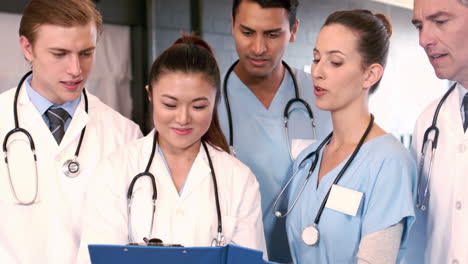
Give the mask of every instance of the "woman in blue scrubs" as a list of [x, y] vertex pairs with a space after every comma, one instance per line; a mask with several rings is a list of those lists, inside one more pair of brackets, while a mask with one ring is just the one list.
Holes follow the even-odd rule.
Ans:
[[409, 229], [414, 221], [414, 193], [416, 184], [416, 166], [408, 152], [393, 135], [389, 134], [376, 124], [368, 106], [369, 97], [376, 89], [382, 77], [389, 47], [389, 39], [391, 35], [391, 25], [383, 14], [374, 14], [366, 10], [353, 10], [351, 11], [337, 11], [329, 16], [319, 33], [313, 53], [312, 76], [317, 105], [320, 109], [330, 111], [333, 124], [333, 131], [324, 141], [314, 143], [302, 152], [296, 160], [294, 166], [295, 173], [287, 192], [289, 214], [285, 212], [275, 214], [286, 216], [289, 246], [295, 263], [395, 263], [400, 259], [405, 247]]

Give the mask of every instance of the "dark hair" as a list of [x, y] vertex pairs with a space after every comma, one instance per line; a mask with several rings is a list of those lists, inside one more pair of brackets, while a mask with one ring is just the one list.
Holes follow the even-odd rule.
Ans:
[[295, 23], [296, 19], [297, 8], [299, 4], [298, 0], [233, 0], [232, 11], [232, 16], [234, 21], [237, 14], [239, 5], [243, 1], [248, 1], [253, 2], [258, 4], [263, 8], [281, 8], [286, 9], [289, 19], [290, 29], [292, 29]]
[[102, 17], [91, 0], [31, 0], [25, 8], [20, 22], [19, 35], [27, 38], [30, 43], [34, 43], [36, 38], [37, 29], [44, 24], [48, 24], [69, 27], [80, 25], [86, 25], [91, 22], [95, 23], [98, 34], [100, 34], [102, 30]]
[[220, 72], [215, 58], [211, 48], [203, 39], [192, 35], [186, 36], [185, 35], [178, 39], [155, 60], [151, 68], [149, 79], [149, 90], [152, 94], [153, 85], [165, 74], [173, 72], [192, 73], [202, 73], [206, 79], [216, 88], [215, 106], [213, 112], [212, 120], [208, 130], [201, 138], [214, 147], [221, 149], [229, 153], [229, 146], [219, 124], [217, 108], [220, 98], [221, 85], [220, 76]]
[[[382, 14], [374, 14], [368, 10], [356, 9], [357, 10], [341, 11], [337, 11], [329, 15], [323, 27], [333, 24], [340, 24], [358, 33], [359, 37], [358, 44], [358, 50], [363, 58], [363, 68], [374, 63], [377, 63], [385, 67], [388, 55], [389, 45], [390, 44], [389, 40], [392, 33], [392, 29], [391, 24], [386, 16]], [[370, 88], [369, 93], [371, 94], [376, 90], [380, 82], [380, 79]]]

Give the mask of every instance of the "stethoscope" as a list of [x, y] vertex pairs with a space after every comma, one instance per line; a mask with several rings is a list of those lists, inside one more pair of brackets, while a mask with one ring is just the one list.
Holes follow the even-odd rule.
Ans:
[[[330, 140], [334, 132], [331, 132], [321, 143], [316, 150], [307, 155], [300, 163], [296, 171], [283, 188], [279, 194], [273, 205], [273, 212], [276, 217], [286, 217], [292, 210], [295, 206], [318, 163], [320, 151]], [[316, 244], [319, 240], [319, 235], [318, 224], [328, 199], [332, 186], [337, 184], [359, 151], [372, 128], [374, 119], [373, 115], [371, 113], [371, 118], [367, 128], [360, 140], [357, 146], [344, 166], [340, 171], [325, 196], [317, 213], [313, 224], [305, 228], [302, 233], [303, 242], [307, 245], [312, 246]], [[278, 210], [276, 210], [278, 203], [286, 190], [299, 171], [305, 168], [310, 163], [309, 159], [314, 158], [305, 180], [300, 189], [298, 194], [289, 208], [283, 213]], [[309, 161], [306, 164], [305, 161]]]
[[[34, 141], [30, 133], [26, 129], [19, 127], [17, 104], [20, 90], [23, 85], [24, 81], [33, 73], [30, 71], [23, 76], [18, 85], [15, 93], [14, 102], [14, 116], [15, 128], [8, 132], [5, 137], [3, 143], [3, 150], [5, 157], [4, 161], [5, 161], [8, 172], [9, 180], [12, 191], [15, 198], [19, 203], [21, 205], [31, 205], [36, 201], [38, 192], [38, 181], [37, 158], [35, 151], [35, 146]], [[16, 191], [13, 184], [10, 172], [10, 168], [8, 162], [7, 144], [9, 137], [16, 133], [23, 133], [27, 137], [29, 142], [30, 148], [33, 154], [35, 165], [35, 171], [36, 175], [35, 180], [35, 194], [32, 200], [25, 202], [18, 198]], [[62, 166], [62, 170], [65, 175], [71, 178], [77, 177], [80, 172], [80, 165], [77, 159], [85, 133], [86, 125], [82, 130], [81, 134], [75, 154], [73, 159], [66, 160]], [[83, 94], [85, 102], [85, 110], [88, 114], [88, 100], [87, 95], [85, 89], [83, 89]]]
[[[151, 237], [153, 228], [155, 211], [156, 210], [157, 190], [155, 176], [149, 171], [154, 158], [157, 146], [157, 137], [158, 133], [155, 131], [154, 135], [151, 153], [145, 171], [138, 174], [133, 178], [128, 188], [127, 195], [127, 202], [128, 224], [128, 235], [129, 243], [135, 242], [131, 227], [132, 227], [131, 218], [131, 211], [133, 195], [133, 189], [135, 184], [140, 177], [146, 176], [150, 178], [153, 193], [152, 198], [152, 217], [148, 237], [143, 239], [145, 242], [157, 240], [162, 244], [162, 241], [159, 239], [147, 239]], [[225, 238], [222, 232], [222, 220], [221, 216], [219, 199], [216, 176], [215, 172], [209, 152], [205, 142], [201, 141], [210, 166], [214, 189], [216, 205], [218, 225], [217, 228], [217, 236], [213, 238], [211, 246], [215, 247], [218, 246], [225, 246]]]
[[[447, 98], [452, 92], [456, 88], [456, 83], [451, 86], [451, 87], [444, 95], [441, 99], [435, 111], [433, 119], [432, 124], [429, 128], [427, 128], [424, 134], [423, 143], [421, 151], [421, 156], [419, 164], [417, 196], [416, 205], [420, 210], [425, 211], [427, 208], [426, 204], [427, 200], [427, 195], [429, 188], [431, 176], [433, 160], [436, 153], [439, 135], [439, 130], [437, 126], [437, 121], [440, 110]], [[421, 187], [423, 174], [425, 157], [428, 149], [429, 143], [431, 143], [432, 154], [430, 159], [427, 182], [422, 197], [420, 188]], [[429, 135], [432, 131], [434, 136], [433, 139], [429, 139]]]
[[[299, 90], [296, 78], [290, 67], [286, 62], [282, 61], [282, 63], [290, 75], [293, 81], [295, 93], [295, 97], [287, 102], [284, 111], [284, 124], [289, 154], [293, 161], [293, 156], [292, 151], [288, 128], [289, 115], [296, 110], [304, 110], [301, 108], [295, 108], [290, 111], [290, 109], [294, 103], [298, 103], [302, 104], [305, 108], [312, 125], [313, 138], [316, 139], [316, 126], [314, 116], [312, 111], [308, 103], [304, 100], [300, 98]], [[229, 144], [231, 153], [235, 155], [236, 153], [234, 146], [234, 138], [233, 133], [234, 133], [231, 110], [227, 90], [227, 84], [230, 76], [236, 65], [238, 64], [239, 60], [235, 61], [228, 70], [224, 78], [223, 87], [224, 99], [228, 118], [229, 134]]]

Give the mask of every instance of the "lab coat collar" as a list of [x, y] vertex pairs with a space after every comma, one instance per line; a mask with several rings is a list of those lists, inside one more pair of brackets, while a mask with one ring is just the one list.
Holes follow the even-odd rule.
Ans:
[[[69, 126], [59, 147], [49, 130], [49, 129], [40, 114], [29, 99], [24, 83], [21, 88], [18, 100], [18, 113], [23, 106], [30, 114], [24, 114], [19, 117], [21, 127], [21, 119], [25, 120], [29, 123], [36, 124], [40, 119], [39, 125], [42, 131], [48, 131], [42, 137], [43, 139], [48, 141], [46, 145], [52, 146], [56, 145], [59, 153], [70, 145], [74, 143], [74, 147], [76, 147], [82, 130], [89, 122], [89, 115], [85, 112], [83, 95], [73, 117]], [[88, 93], [88, 112], [93, 111], [96, 99], [92, 95]], [[83, 141], [84, 145], [86, 141], [86, 133]]]
[[[446, 122], [447, 131], [443, 133], [448, 133], [452, 134], [458, 138], [463, 137], [464, 134], [462, 118], [459, 110], [460, 108], [459, 98], [460, 96], [460, 89], [455, 89], [449, 96], [444, 104], [440, 112], [438, 119], [438, 123], [442, 124], [443, 120], [450, 120], [450, 122]], [[438, 127], [445, 127], [445, 125], [438, 125]]]
[[[197, 185], [206, 184], [213, 184], [211, 178], [211, 170], [209, 164], [208, 157], [206, 154], [202, 144], [201, 143], [198, 155], [195, 159], [191, 169], [185, 183], [183, 191], [180, 198], [184, 199], [189, 196], [193, 191], [198, 189]], [[207, 148], [213, 163], [214, 163], [214, 157], [215, 151], [207, 142]]]
[[[184, 199], [188, 198], [193, 191], [197, 189], [200, 184], [213, 184], [211, 178], [211, 170], [209, 164], [208, 158], [202, 145], [200, 145], [199, 151], [194, 161], [186, 179], [183, 189], [182, 193], [179, 198]], [[158, 181], [165, 180], [161, 177], [166, 173], [168, 179], [174, 187], [173, 189], [177, 194], [177, 192], [169, 172], [163, 173], [166, 169], [163, 159], [158, 152], [156, 152], [155, 160], [151, 166], [150, 171], [154, 171], [155, 177]], [[151, 153], [153, 137], [154, 137], [155, 130], [154, 129], [145, 137], [144, 152], [144, 163], [147, 164], [148, 159]], [[207, 143], [208, 152], [209, 152], [213, 163], [215, 163], [215, 155], [217, 154], [217, 150], [216, 150]]]

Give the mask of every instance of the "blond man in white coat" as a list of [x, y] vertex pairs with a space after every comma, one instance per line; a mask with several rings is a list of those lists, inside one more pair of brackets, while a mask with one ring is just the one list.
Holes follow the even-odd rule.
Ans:
[[[25, 58], [31, 64], [32, 74], [25, 76], [22, 83], [0, 95], [0, 136], [3, 148], [7, 152], [0, 164], [0, 209], [2, 216], [0, 223], [0, 263], [75, 263], [81, 235], [82, 201], [90, 175], [84, 172], [95, 166], [100, 159], [115, 150], [119, 146], [142, 135], [138, 126], [113, 110], [91, 94], [86, 94], [84, 88], [94, 61], [96, 44], [102, 25], [102, 19], [91, 0], [32, 0], [26, 7], [21, 21], [19, 42]], [[35, 150], [35, 159], [30, 147]], [[14, 132], [23, 129], [28, 132]]]
[[[443, 96], [437, 99], [428, 106], [420, 116], [415, 127], [413, 145], [413, 153], [419, 163], [421, 159], [425, 132], [433, 123], [439, 105], [440, 107], [436, 123], [439, 133], [436, 150], [432, 163], [432, 169], [429, 177], [430, 158], [432, 154], [432, 148], [429, 144], [424, 165], [419, 176], [418, 210], [416, 224], [413, 230], [413, 237], [414, 241], [411, 247], [420, 247], [425, 248], [425, 257], [422, 252], [407, 263], [415, 263], [433, 263], [468, 263], [468, 197], [466, 193], [468, 186], [468, 70], [468, 0], [415, 0], [413, 16], [413, 23], [419, 31], [419, 41], [426, 53], [438, 78], [452, 80], [457, 84]], [[434, 131], [427, 134], [430, 140], [434, 138]], [[428, 193], [424, 193], [428, 182]], [[441, 99], [446, 96], [445, 100]]]

